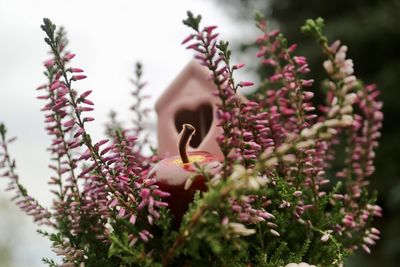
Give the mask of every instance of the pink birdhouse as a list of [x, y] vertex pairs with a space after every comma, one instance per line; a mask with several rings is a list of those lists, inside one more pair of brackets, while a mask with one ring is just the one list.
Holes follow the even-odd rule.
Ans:
[[216, 140], [217, 136], [222, 133], [222, 128], [217, 126], [216, 111], [216, 105], [220, 99], [212, 94], [216, 89], [215, 85], [209, 80], [210, 74], [208, 70], [195, 61], [191, 61], [164, 92], [158, 100], [155, 106], [158, 117], [157, 129], [158, 139], [158, 151], [160, 156], [174, 155], [178, 154], [179, 133], [183, 124], [190, 124], [194, 126], [196, 131], [189, 144], [189, 150], [197, 150], [206, 151], [211, 153], [218, 157], [222, 157], [222, 153]]

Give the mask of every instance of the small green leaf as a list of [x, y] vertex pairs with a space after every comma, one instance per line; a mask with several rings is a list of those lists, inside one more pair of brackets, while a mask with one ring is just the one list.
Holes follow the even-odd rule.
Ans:
[[187, 19], [183, 20], [183, 24], [184, 24], [193, 29], [196, 31], [199, 31], [199, 27], [201, 20], [201, 15], [194, 16], [192, 12], [191, 11], [187, 11]]

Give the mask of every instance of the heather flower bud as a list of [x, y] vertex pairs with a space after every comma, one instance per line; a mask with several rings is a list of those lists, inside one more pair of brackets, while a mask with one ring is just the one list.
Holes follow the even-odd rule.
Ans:
[[181, 44], [183, 44], [181, 45], [185, 44], [190, 41], [194, 39], [193, 38], [196, 36], [193, 34], [191, 34], [185, 38], [182, 42]]
[[346, 104], [350, 104], [350, 105], [354, 103], [355, 101], [356, 98], [357, 100], [357, 94], [353, 93], [349, 93], [351, 94], [347, 94], [345, 97], [344, 103]]
[[268, 168], [275, 166], [278, 162], [278, 158], [274, 157], [272, 158], [271, 158], [266, 161], [265, 162], [265, 167]]
[[239, 86], [242, 87], [248, 87], [254, 85], [254, 83], [252, 82], [247, 81], [243, 81], [239, 83]]
[[85, 117], [84, 119], [83, 117], [83, 122], [88, 122], [96, 120], [92, 117]]
[[257, 232], [253, 229], [250, 229], [246, 228], [243, 224], [239, 223], [236, 223], [232, 222], [228, 224], [230, 228], [233, 232], [233, 233], [237, 234], [241, 236], [248, 236], [256, 233]]
[[277, 62], [273, 59], [269, 58], [265, 59], [263, 59], [262, 62], [262, 64], [267, 65], [273, 66], [273, 67], [277, 66]]
[[340, 106], [338, 105], [334, 105], [329, 111], [327, 115], [330, 119], [331, 118], [335, 116], [339, 111], [340, 110]]
[[68, 53], [66, 56], [65, 54], [64, 61], [68, 61], [74, 58], [76, 55], [71, 53]]
[[305, 138], [310, 138], [314, 136], [315, 136], [316, 132], [315, 130], [308, 128], [304, 128], [301, 132], [301, 136]]
[[310, 140], [300, 142], [295, 145], [295, 146], [297, 149], [306, 148], [314, 145], [315, 143], [315, 141], [311, 139], [308, 139]]
[[270, 233], [274, 236], [276, 237], [280, 237], [279, 231], [278, 233], [276, 230], [273, 229], [270, 229]]
[[81, 80], [87, 78], [87, 76], [85, 75], [73, 75], [71, 79], [71, 80], [76, 81]]
[[350, 126], [353, 122], [353, 117], [350, 115], [343, 115], [340, 121], [340, 124], [343, 126]]
[[331, 60], [326, 60], [328, 61], [324, 61], [323, 65], [325, 69], [328, 74], [332, 74], [334, 72], [333, 65]]
[[351, 105], [348, 105], [344, 106], [344, 107], [340, 109], [340, 113], [343, 114], [351, 114], [353, 111], [353, 107]]
[[233, 68], [234, 70], [243, 68], [245, 65], [246, 64], [241, 63], [239, 64], [237, 64], [233, 66]]
[[338, 125], [340, 121], [338, 120], [340, 119], [329, 119], [331, 120], [326, 120], [324, 123], [325, 126], [328, 127], [334, 127]]
[[297, 44], [291, 44], [293, 45], [289, 46], [288, 51], [289, 53], [293, 53], [296, 49], [297, 48]]
[[277, 149], [276, 152], [279, 154], [284, 154], [290, 149], [290, 145], [285, 143], [285, 144], [280, 145]]
[[301, 191], [296, 191], [292, 194], [294, 195], [292, 196], [299, 197], [304, 193]]
[[363, 244], [362, 247], [365, 252], [369, 254], [371, 253], [371, 251], [369, 247], [367, 245]]
[[90, 90], [86, 91], [79, 96], [79, 98], [84, 99], [93, 92], [91, 91], [93, 90]]
[[45, 67], [50, 68], [55, 64], [55, 61], [52, 59], [48, 59], [50, 60], [46, 60], [43, 64]]
[[70, 68], [67, 70], [73, 73], [80, 73], [85, 71], [79, 68]]

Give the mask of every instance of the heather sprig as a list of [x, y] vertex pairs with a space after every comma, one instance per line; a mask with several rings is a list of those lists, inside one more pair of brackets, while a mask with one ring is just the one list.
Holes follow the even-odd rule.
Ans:
[[[305, 128], [312, 126], [317, 116], [314, 112], [315, 108], [311, 101], [314, 95], [310, 89], [313, 84], [313, 80], [304, 78], [305, 75], [310, 72], [306, 58], [294, 54], [297, 46], [296, 44], [289, 45], [287, 40], [282, 33], [276, 30], [269, 30], [266, 22], [260, 15], [256, 15], [256, 25], [262, 31], [262, 35], [256, 41], [259, 48], [256, 56], [261, 58], [261, 64], [267, 69], [269, 74], [262, 82], [258, 90], [253, 96], [260, 104], [261, 108], [266, 114], [266, 121], [272, 130], [267, 139], [271, 140], [269, 146], [279, 146], [293, 134], [298, 134]], [[317, 165], [315, 159], [307, 148], [299, 148], [296, 154], [296, 162], [278, 166], [280, 173], [290, 180], [294, 180], [299, 185], [301, 182], [302, 177], [310, 176], [312, 171], [314, 176], [318, 174]], [[324, 144], [318, 141], [313, 149], [324, 149]], [[306, 167], [308, 165], [314, 166], [313, 171]], [[303, 173], [306, 168], [308, 173]]]
[[151, 110], [148, 108], [143, 107], [143, 101], [151, 96], [143, 94], [143, 90], [147, 83], [142, 81], [143, 71], [143, 67], [141, 62], [137, 62], [135, 66], [134, 77], [129, 81], [134, 85], [135, 89], [132, 93], [134, 97], [135, 103], [131, 106], [131, 110], [135, 113], [135, 118], [133, 122], [135, 129], [136, 134], [140, 133], [144, 128], [143, 124], [145, 123], [145, 119], [148, 119], [148, 114]]
[[131, 93], [134, 98], [134, 102], [130, 109], [131, 109], [134, 114], [134, 117], [132, 121], [134, 126], [132, 134], [138, 138], [135, 143], [135, 147], [134, 149], [137, 157], [141, 157], [139, 161], [144, 163], [144, 166], [146, 162], [150, 163], [155, 161], [156, 157], [155, 153], [147, 157], [144, 157], [142, 152], [146, 149], [150, 149], [154, 152], [150, 142], [150, 132], [146, 125], [150, 119], [149, 114], [151, 113], [151, 109], [145, 106], [145, 100], [151, 97], [143, 91], [148, 83], [143, 80], [143, 67], [141, 62], [137, 62], [135, 65], [134, 77], [130, 79], [130, 80], [134, 87], [134, 89]]
[[[77, 91], [71, 88], [73, 83], [87, 77], [83, 75], [76, 75], [68, 76], [68, 69], [64, 64], [73, 58], [72, 54], [68, 54], [62, 58], [58, 47], [60, 38], [54, 38], [51, 30], [53, 29], [52, 24], [45, 20], [44, 28], [48, 37], [47, 41], [51, 48], [55, 57], [55, 61], [59, 69], [60, 76], [63, 78], [63, 81], [58, 80], [52, 83], [52, 88], [63, 87], [68, 93], [69, 99], [62, 101], [70, 106], [75, 117], [67, 123], [78, 125], [77, 129], [74, 134], [74, 138], [86, 146], [86, 151], [80, 156], [79, 160], [86, 161], [90, 159], [94, 162], [79, 175], [81, 176], [90, 175], [92, 170], [96, 170], [95, 180], [91, 186], [99, 186], [106, 191], [103, 197], [107, 197], [107, 194], [113, 195], [115, 200], [119, 202], [122, 206], [119, 210], [119, 216], [124, 217], [124, 209], [132, 210], [132, 208], [119, 192], [118, 187], [124, 184], [124, 177], [120, 175], [122, 171], [118, 163], [120, 159], [123, 159], [123, 164], [128, 176], [134, 175], [138, 176], [140, 168], [132, 167], [129, 163], [131, 155], [125, 155], [130, 150], [128, 146], [132, 146], [137, 137], [128, 137], [123, 133], [119, 133], [116, 144], [102, 148], [109, 141], [105, 139], [93, 144], [90, 136], [85, 129], [85, 124], [95, 119], [83, 116], [83, 112], [87, 112], [92, 110], [92, 108], [85, 106], [94, 104], [87, 98], [91, 91], [86, 91], [77, 97]], [[123, 155], [116, 153], [113, 149], [115, 146]], [[121, 148], [124, 144], [127, 148]]]
[[[159, 208], [163, 209], [167, 205], [160, 199], [168, 195], [157, 189], [153, 180], [147, 178], [146, 170], [150, 162], [140, 164], [137, 158], [141, 152], [132, 148], [136, 145], [136, 136], [124, 130], [116, 131], [116, 138], [111, 142], [106, 139], [94, 143], [86, 129], [86, 124], [95, 119], [85, 114], [93, 110], [94, 103], [87, 97], [93, 92], [89, 90], [79, 94], [75, 82], [86, 78], [82, 69], [69, 66], [75, 55], [66, 50], [67, 41], [65, 33], [62, 29], [56, 32], [56, 27], [49, 19], [44, 19], [43, 29], [46, 35], [45, 41], [51, 48], [51, 58], [44, 62], [45, 72], [48, 82], [37, 89], [43, 92], [38, 98], [47, 101], [44, 107], [46, 128], [49, 135], [53, 137], [50, 149], [54, 163], [48, 166], [56, 172], [49, 183], [57, 186], [58, 190], [54, 190], [56, 198], [53, 204], [54, 213], [49, 213], [34, 200], [19, 183], [18, 177], [15, 172], [15, 164], [11, 160], [8, 153], [5, 127], [2, 124], [2, 149], [4, 156], [2, 167], [10, 169], [4, 175], [9, 177], [11, 181], [9, 189], [17, 189], [16, 196], [18, 203], [28, 214], [32, 214], [39, 223], [46, 220], [54, 227], [55, 233], [40, 232], [50, 237], [57, 255], [62, 256], [64, 265], [85, 263], [96, 265], [108, 264], [120, 262], [114, 257], [107, 258], [107, 251], [111, 240], [109, 236], [111, 231], [117, 233], [125, 229], [129, 229], [129, 225], [140, 225], [140, 228], [134, 230], [128, 237], [132, 246], [137, 242], [147, 242], [153, 235], [146, 229], [160, 217]], [[128, 226], [120, 226], [117, 222], [125, 219], [129, 222]]]
[[[223, 129], [223, 133], [217, 140], [220, 144], [221, 149], [224, 156], [223, 174], [226, 178], [230, 171], [229, 167], [235, 162], [240, 162], [246, 166], [251, 165], [258, 154], [259, 145], [253, 142], [253, 136], [249, 131], [245, 131], [246, 127], [245, 114], [252, 111], [245, 108], [248, 105], [246, 100], [237, 94], [238, 89], [244, 87], [252, 86], [253, 82], [243, 81], [236, 83], [234, 79], [234, 72], [244, 67], [244, 64], [239, 64], [231, 65], [231, 51], [229, 47], [229, 43], [225, 41], [218, 41], [218, 33], [215, 33], [216, 26], [210, 26], [200, 29], [201, 16], [196, 17], [190, 12], [188, 12], [188, 17], [183, 23], [193, 29], [195, 33], [188, 36], [181, 44], [187, 44], [187, 49], [193, 49], [196, 53], [195, 58], [199, 60], [200, 64], [206, 66], [211, 72], [211, 79], [217, 87], [217, 91], [215, 93], [222, 102], [218, 105], [217, 116], [219, 120], [219, 125]], [[255, 105], [254, 101], [251, 105]]]
[[[131, 93], [133, 97], [134, 102], [130, 108], [133, 113], [133, 120], [132, 118], [133, 128], [125, 128], [122, 122], [117, 120], [117, 114], [115, 111], [111, 111], [109, 115], [109, 121], [106, 125], [106, 133], [109, 138], [115, 141], [118, 139], [118, 135], [122, 132], [126, 135], [128, 135], [136, 139], [132, 144], [132, 153], [140, 164], [140, 166], [144, 171], [150, 167], [150, 163], [157, 161], [157, 156], [154, 151], [155, 151], [150, 142], [150, 132], [148, 128], [148, 122], [151, 109], [144, 106], [144, 101], [151, 97], [145, 93], [146, 82], [142, 80], [143, 72], [143, 68], [142, 63], [138, 62], [135, 65], [134, 76], [130, 80], [134, 87], [134, 89]], [[151, 150], [146, 153], [145, 150]]]
[[15, 138], [8, 139], [7, 135], [7, 130], [4, 124], [0, 122], [0, 145], [1, 149], [0, 158], [0, 167], [4, 172], [0, 174], [0, 177], [7, 178], [9, 181], [6, 190], [14, 193], [13, 199], [16, 203], [16, 205], [28, 215], [33, 217], [34, 221], [40, 225], [55, 226], [51, 220], [51, 213], [45, 208], [38, 203], [38, 201], [29, 195], [27, 189], [21, 184], [19, 180], [19, 176], [16, 171], [16, 164], [15, 160], [11, 158], [10, 153], [9, 155], [8, 145], [15, 141]]
[[[359, 126], [361, 117], [354, 113], [353, 106], [357, 104], [355, 89], [357, 83], [353, 73], [353, 65], [351, 60], [346, 58], [346, 47], [339, 48], [337, 41], [332, 47], [327, 47], [327, 39], [322, 32], [323, 20], [308, 21], [303, 29], [313, 32], [328, 58], [324, 65], [331, 80], [327, 95], [328, 103], [322, 116], [311, 113], [316, 109], [310, 101], [314, 93], [304, 90], [312, 85], [312, 80], [305, 80], [301, 76], [310, 71], [305, 58], [293, 55], [296, 45], [287, 46], [287, 40], [277, 31], [267, 31], [266, 23], [259, 17], [256, 24], [265, 34], [256, 40], [260, 45], [260, 52], [256, 55], [264, 57], [262, 64], [272, 67], [273, 73], [253, 97], [257, 99], [262, 109], [267, 115], [263, 122], [269, 138], [273, 140], [261, 155], [253, 169], [254, 173], [265, 173], [279, 178], [276, 174], [283, 176], [287, 182], [296, 186], [296, 195], [302, 196], [297, 204], [284, 199], [277, 207], [284, 208], [296, 207], [293, 211], [294, 219], [303, 224], [309, 208], [325, 211], [327, 203], [342, 208], [337, 210], [337, 217], [328, 216], [331, 222], [320, 229], [314, 225], [322, 218], [309, 220], [310, 229], [322, 235], [320, 242], [332, 241], [338, 256], [335, 262], [339, 264], [346, 253], [354, 250], [360, 242], [365, 251], [369, 251], [367, 246], [376, 243], [371, 238], [360, 235], [370, 221], [372, 215], [379, 216], [381, 212], [379, 207], [369, 204], [373, 199], [366, 201], [368, 197], [365, 188], [366, 183], [356, 178], [356, 182], [346, 181], [346, 188], [350, 186], [353, 192], [344, 195], [336, 193], [332, 196], [322, 189], [330, 180], [325, 176], [328, 165], [324, 161], [333, 155], [323, 153], [336, 143], [338, 133]], [[369, 96], [369, 106], [363, 101], [363, 109], [367, 106], [374, 111], [363, 111], [368, 114], [377, 121], [374, 126], [366, 119], [363, 134], [369, 133], [372, 138], [377, 138], [381, 122], [380, 103], [374, 104]], [[199, 45], [188, 46], [198, 52], [197, 58], [212, 71], [212, 61], [207, 62], [208, 54], [207, 49], [199, 49]], [[356, 150], [349, 146], [353, 156], [351, 160], [356, 162], [350, 165], [360, 173], [361, 144]], [[354, 208], [354, 204], [347, 201], [354, 191], [363, 192], [363, 199], [359, 199], [354, 212], [346, 213], [346, 206]], [[373, 154], [370, 146], [366, 148], [368, 163], [364, 163], [364, 167], [372, 163]], [[353, 231], [354, 238], [344, 241], [342, 236], [345, 231]], [[222, 142], [220, 147], [224, 151], [226, 143]], [[229, 113], [234, 107], [225, 106]], [[370, 139], [361, 137], [356, 140], [364, 141]], [[220, 85], [218, 80], [214, 79], [216, 86]], [[363, 169], [371, 172], [373, 167]], [[245, 113], [244, 117], [248, 120], [250, 116]], [[199, 18], [195, 23], [199, 28]], [[184, 41], [196, 38], [192, 36]], [[229, 84], [229, 78], [223, 81]], [[368, 144], [375, 146], [375, 141]], [[342, 226], [343, 223], [347, 224], [348, 228]], [[274, 230], [278, 237], [280, 233]], [[338, 236], [333, 235], [334, 230]], [[376, 98], [375, 92], [372, 98]]]
[[[373, 216], [382, 216], [382, 210], [379, 206], [364, 202], [362, 200], [363, 195], [366, 194], [365, 189], [369, 182], [365, 179], [374, 172], [373, 160], [375, 156], [374, 148], [378, 146], [377, 138], [381, 137], [379, 131], [382, 126], [383, 115], [381, 110], [383, 103], [377, 100], [378, 92], [375, 85], [365, 85], [353, 75], [353, 64], [352, 60], [346, 58], [347, 47], [343, 45], [338, 41], [329, 46], [326, 38], [322, 34], [323, 22], [322, 18], [315, 21], [307, 21], [302, 30], [307, 33], [314, 35], [319, 42], [328, 58], [324, 63], [324, 67], [330, 78], [328, 85], [333, 89], [332, 94], [327, 96], [327, 105], [330, 108], [327, 116], [333, 116], [337, 113], [345, 114], [354, 112], [354, 121], [350, 127], [346, 129], [347, 139], [346, 151], [348, 156], [345, 160], [346, 167], [341, 171], [337, 173], [337, 176], [345, 179], [346, 189], [345, 201], [347, 205], [346, 214], [343, 220], [343, 229], [351, 228], [363, 231]], [[362, 239], [361, 246], [366, 252], [370, 253], [369, 246], [374, 245], [376, 239], [379, 239], [379, 232], [375, 231], [372, 239], [368, 236], [372, 233], [368, 230], [355, 238]]]

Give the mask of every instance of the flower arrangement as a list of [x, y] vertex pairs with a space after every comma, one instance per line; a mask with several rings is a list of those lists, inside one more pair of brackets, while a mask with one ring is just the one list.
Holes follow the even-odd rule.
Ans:
[[[370, 254], [370, 248], [379, 238], [380, 231], [372, 226], [373, 217], [382, 215], [382, 209], [375, 204], [376, 197], [368, 191], [368, 178], [374, 171], [373, 161], [383, 117], [376, 86], [364, 84], [353, 75], [353, 61], [346, 57], [347, 47], [336, 41], [329, 45], [323, 33], [323, 19], [307, 20], [301, 31], [315, 37], [327, 59], [323, 64], [328, 78], [322, 85], [326, 101], [317, 108], [313, 102], [314, 88], [306, 58], [295, 54], [296, 45], [291, 45], [281, 32], [269, 30], [263, 18], [257, 14], [256, 23], [262, 34], [256, 41], [259, 50], [256, 56], [268, 74], [257, 87], [256, 91], [245, 98], [238, 95], [238, 89], [254, 85], [247, 81], [236, 82], [233, 75], [245, 64], [232, 64], [229, 43], [218, 39], [215, 26], [201, 27], [201, 17], [189, 13], [184, 22], [193, 32], [182, 42], [209, 71], [217, 89], [215, 94], [220, 100], [217, 115], [223, 134], [217, 139], [224, 157], [217, 163], [218, 169], [209, 170], [208, 165], [193, 163], [189, 175], [184, 176], [185, 184], [180, 190], [186, 190], [202, 176], [204, 189], [193, 191], [181, 218], [177, 219], [176, 211], [171, 213], [175, 191], [161, 186], [158, 176], [167, 175], [168, 169], [158, 167], [156, 175], [154, 170], [161, 160], [154, 149], [151, 155], [143, 154], [143, 147], [149, 143], [142, 122], [146, 120], [148, 110], [142, 106], [144, 83], [141, 79], [143, 66], [137, 64], [134, 81], [136, 101], [132, 108], [136, 116], [133, 129], [123, 128], [113, 114], [107, 128], [107, 140], [93, 141], [85, 126], [94, 120], [88, 113], [93, 110], [93, 103], [89, 98], [92, 91], [80, 92], [77, 88], [79, 81], [86, 78], [82, 69], [72, 66], [75, 55], [67, 50], [67, 39], [63, 28], [58, 29], [48, 18], [41, 27], [46, 35], [45, 41], [50, 47], [51, 58], [44, 63], [47, 82], [37, 88], [41, 94], [38, 98], [46, 102], [43, 108], [47, 133], [53, 138], [50, 147], [53, 175], [48, 182], [53, 186], [54, 199], [51, 209], [41, 206], [20, 183], [15, 164], [9, 153], [9, 145], [14, 139], [9, 139], [4, 125], [0, 123], [0, 160], [1, 176], [8, 180], [7, 190], [14, 191], [16, 204], [40, 225], [47, 225], [52, 230], [38, 232], [51, 240], [54, 252], [61, 257], [61, 263], [48, 259], [42, 260], [50, 266], [311, 266], [342, 266], [344, 258], [360, 248]], [[191, 154], [187, 155], [184, 149], [192, 132], [183, 134], [181, 161], [175, 161], [180, 167], [191, 163]], [[339, 143], [346, 144], [340, 172], [333, 172], [332, 165], [340, 147]]]

